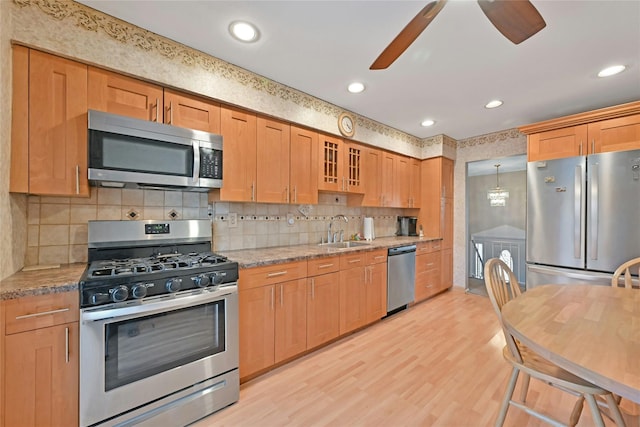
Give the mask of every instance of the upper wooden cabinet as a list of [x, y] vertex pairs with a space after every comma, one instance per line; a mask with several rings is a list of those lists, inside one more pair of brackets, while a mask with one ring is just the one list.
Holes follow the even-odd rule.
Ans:
[[409, 165], [410, 170], [409, 177], [409, 208], [419, 208], [421, 205], [421, 160], [411, 158]]
[[290, 125], [284, 122], [257, 116], [257, 185], [257, 202], [274, 203], [288, 203], [290, 199], [289, 186], [290, 140]]
[[89, 67], [88, 78], [88, 103], [89, 109], [107, 112], [140, 119], [163, 123], [163, 87], [133, 78], [94, 67]]
[[438, 237], [443, 238], [447, 235], [448, 241], [452, 242], [453, 214], [453, 160], [442, 157], [437, 157], [428, 159], [422, 161], [421, 170], [421, 205], [418, 222], [423, 228], [424, 235], [428, 237]]
[[393, 174], [393, 201], [392, 206], [395, 207], [406, 208], [410, 207], [410, 159], [406, 156], [395, 154], [394, 159], [395, 164]]
[[359, 144], [352, 142], [346, 142], [341, 139], [322, 134], [320, 134], [319, 143], [319, 152], [320, 168], [318, 177], [318, 189], [327, 191], [359, 193], [363, 193], [362, 170], [361, 166], [364, 147]]
[[290, 160], [289, 169], [289, 182], [290, 198], [290, 203], [313, 204], [318, 204], [318, 169], [319, 165], [318, 154], [318, 134], [313, 131], [305, 129], [292, 125], [291, 130]]
[[221, 107], [221, 132], [225, 149], [223, 157], [223, 185], [220, 191], [220, 199], [228, 201], [256, 201], [257, 127], [257, 118], [255, 114], [232, 107]]
[[113, 113], [129, 117], [214, 133], [220, 133], [220, 104], [204, 98], [177, 91], [116, 73], [89, 66], [88, 75], [88, 109]]
[[10, 191], [44, 195], [65, 196], [89, 196], [87, 172], [87, 66], [55, 56], [15, 45], [13, 60], [14, 80], [11, 175]]
[[528, 161], [534, 161], [568, 157], [612, 151], [620, 151], [640, 148], [640, 101], [578, 114], [520, 127], [520, 131], [528, 135]]
[[363, 206], [382, 206], [382, 160], [383, 154], [382, 150], [370, 147], [365, 147], [363, 151], [362, 160], [362, 165], [363, 169], [362, 176], [364, 195], [361, 204]]

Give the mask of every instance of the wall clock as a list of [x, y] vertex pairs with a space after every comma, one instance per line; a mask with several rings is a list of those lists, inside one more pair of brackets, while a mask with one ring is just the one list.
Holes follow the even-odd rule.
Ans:
[[338, 119], [338, 125], [340, 133], [344, 136], [349, 137], [353, 137], [355, 133], [355, 120], [353, 116], [348, 113], [341, 113]]

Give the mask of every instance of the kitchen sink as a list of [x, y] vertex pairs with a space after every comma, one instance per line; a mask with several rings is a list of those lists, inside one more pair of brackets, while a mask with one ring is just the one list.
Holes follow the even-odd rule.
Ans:
[[367, 246], [371, 244], [370, 243], [355, 241], [346, 241], [346, 242], [324, 243], [318, 245], [326, 248], [337, 249], [345, 249], [363, 246]]

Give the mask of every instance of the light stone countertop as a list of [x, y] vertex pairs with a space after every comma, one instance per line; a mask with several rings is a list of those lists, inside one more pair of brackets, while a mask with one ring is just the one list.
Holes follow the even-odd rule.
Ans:
[[[395, 247], [422, 242], [428, 242], [442, 239], [425, 237], [385, 237], [376, 239], [365, 246], [343, 249], [329, 248], [315, 244], [226, 251], [217, 252], [238, 263], [240, 268], [247, 268], [337, 255], [345, 253]], [[13, 299], [22, 297], [74, 291], [78, 290], [78, 282], [86, 267], [84, 263], [63, 265], [58, 268], [50, 268], [38, 270], [18, 272], [0, 281], [0, 300]]]

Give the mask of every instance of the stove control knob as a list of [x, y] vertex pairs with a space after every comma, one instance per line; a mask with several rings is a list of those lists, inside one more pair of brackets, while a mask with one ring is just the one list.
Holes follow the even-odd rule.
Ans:
[[166, 290], [169, 292], [175, 292], [179, 291], [181, 287], [182, 279], [180, 278], [174, 278], [166, 281]]
[[210, 280], [208, 276], [204, 274], [202, 274], [198, 276], [193, 278], [192, 279], [194, 283], [197, 287], [205, 287], [209, 285], [210, 284]]
[[109, 290], [109, 291], [111, 295], [111, 300], [114, 302], [120, 302], [125, 301], [128, 297], [129, 294], [127, 286], [123, 285], [121, 285], [116, 287]]
[[138, 299], [143, 298], [147, 295], [147, 288], [145, 284], [143, 283], [137, 283], [132, 286], [132, 295], [133, 297]]
[[214, 272], [211, 276], [211, 281], [214, 285], [218, 285], [221, 284], [226, 274], [225, 272]]

